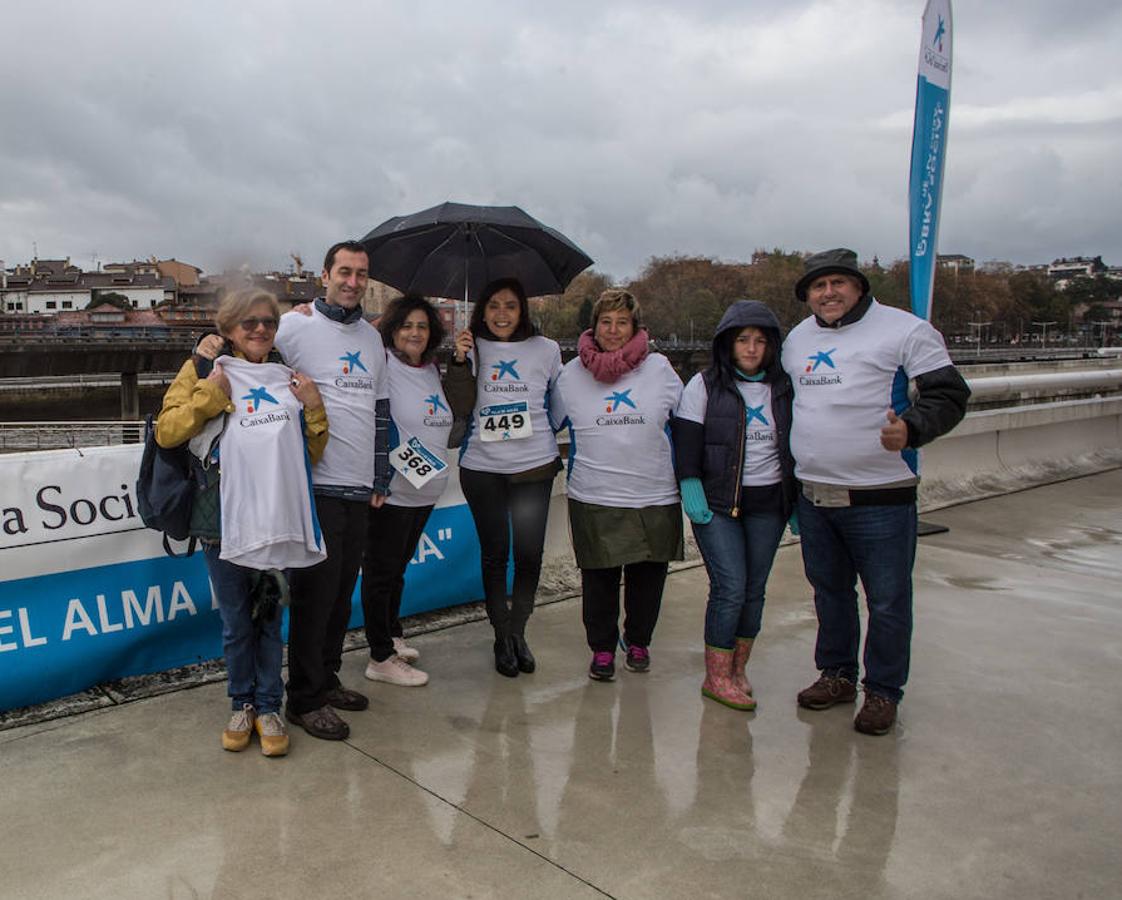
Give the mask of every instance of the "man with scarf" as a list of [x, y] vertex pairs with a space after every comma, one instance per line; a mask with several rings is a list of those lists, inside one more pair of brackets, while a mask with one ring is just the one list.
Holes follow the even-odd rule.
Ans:
[[349, 735], [349, 727], [334, 710], [364, 710], [369, 702], [363, 694], [344, 688], [338, 679], [344, 637], [351, 614], [351, 601], [366, 539], [367, 506], [379, 507], [387, 495], [391, 472], [388, 457], [389, 404], [384, 346], [378, 331], [363, 318], [361, 304], [368, 281], [368, 256], [360, 242], [346, 241], [333, 245], [326, 254], [322, 276], [326, 296], [316, 300], [310, 316], [292, 312], [283, 316], [275, 343], [290, 366], [315, 378], [333, 427], [326, 451], [311, 472], [318, 519], [325, 541], [327, 560], [315, 566], [293, 572], [289, 630], [289, 675], [285, 716], [315, 737], [341, 741]]

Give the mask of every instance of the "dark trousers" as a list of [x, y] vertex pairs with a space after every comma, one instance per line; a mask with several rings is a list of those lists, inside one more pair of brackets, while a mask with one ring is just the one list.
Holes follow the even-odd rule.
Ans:
[[649, 647], [659, 613], [664, 586], [668, 570], [668, 562], [646, 561], [618, 567], [595, 569], [582, 569], [582, 613], [588, 645], [593, 652], [614, 652], [619, 640], [619, 591], [621, 571], [624, 579], [624, 639], [628, 645]]
[[316, 508], [328, 558], [315, 566], [294, 571], [290, 583], [292, 597], [290, 610], [288, 647], [289, 655], [288, 705], [297, 715], [310, 712], [325, 705], [326, 692], [341, 685], [337, 676], [341, 664], [342, 645], [351, 613], [351, 600], [361, 562], [367, 527], [367, 503], [315, 495]]
[[366, 634], [371, 656], [378, 663], [394, 655], [393, 638], [403, 634], [399, 616], [405, 573], [433, 507], [407, 507], [387, 504], [369, 509], [367, 536], [362, 561], [362, 588], [361, 592]]
[[819, 626], [815, 652], [817, 669], [857, 681], [860, 631], [856, 585], [859, 578], [865, 591], [868, 619], [864, 658], [866, 692], [900, 702], [909, 672], [913, 609], [912, 572], [916, 553], [917, 515], [916, 504], [832, 508], [817, 507], [803, 496], [799, 498], [799, 524], [805, 573], [813, 589]]
[[[497, 635], [522, 634], [533, 607], [540, 574], [552, 483], [552, 479], [528, 483], [515, 482], [507, 475], [460, 468], [461, 486], [474, 520], [481, 548], [481, 571], [488, 617]], [[513, 536], [514, 568], [513, 592], [508, 606], [507, 593], [507, 576]]]

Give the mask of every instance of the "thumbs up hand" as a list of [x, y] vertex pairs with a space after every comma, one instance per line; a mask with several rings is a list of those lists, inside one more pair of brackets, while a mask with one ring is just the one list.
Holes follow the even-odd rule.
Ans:
[[887, 412], [887, 425], [882, 428], [880, 434], [880, 441], [882, 446], [886, 451], [897, 452], [906, 448], [908, 441], [908, 431], [906, 423], [890, 408]]

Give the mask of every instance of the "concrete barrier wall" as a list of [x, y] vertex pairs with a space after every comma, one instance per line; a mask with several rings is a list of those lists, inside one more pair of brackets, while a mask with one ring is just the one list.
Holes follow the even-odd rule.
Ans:
[[1041, 404], [1023, 407], [970, 412], [955, 430], [924, 449], [922, 455], [921, 507], [929, 509], [1122, 466], [1122, 398], [1115, 397]]
[[[970, 412], [954, 431], [921, 450], [920, 509], [926, 511], [1122, 466], [1122, 397], [1110, 397]], [[579, 591], [579, 574], [573, 566], [565, 494], [565, 475], [561, 472], [554, 485], [543, 573], [543, 591]], [[1106, 384], [1116, 381], [1122, 373], [1115, 369]], [[997, 392], [997, 385], [985, 391], [988, 398]], [[693, 547], [687, 547], [687, 556], [695, 557]], [[567, 453], [567, 445], [561, 445], [563, 459]], [[1020, 385], [1008, 385], [1008, 390], [1016, 390]]]

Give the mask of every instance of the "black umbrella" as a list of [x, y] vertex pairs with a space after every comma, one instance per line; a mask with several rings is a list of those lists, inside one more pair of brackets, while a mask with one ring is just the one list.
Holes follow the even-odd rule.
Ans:
[[577, 274], [592, 264], [592, 259], [559, 232], [539, 222], [517, 207], [486, 207], [448, 202], [408, 216], [391, 217], [360, 240], [368, 251], [370, 276], [407, 293], [417, 293], [431, 297], [476, 300], [483, 287], [497, 278], [518, 278], [529, 297], [560, 293]]

